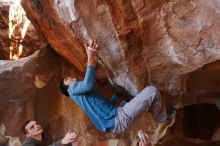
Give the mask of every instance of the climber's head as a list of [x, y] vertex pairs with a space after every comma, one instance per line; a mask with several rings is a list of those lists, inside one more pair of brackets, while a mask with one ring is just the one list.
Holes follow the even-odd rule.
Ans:
[[63, 95], [64, 94], [65, 96], [69, 96], [68, 90], [69, 86], [72, 82], [76, 81], [76, 78], [70, 77], [70, 76], [65, 78], [61, 81], [60, 85], [60, 89]]

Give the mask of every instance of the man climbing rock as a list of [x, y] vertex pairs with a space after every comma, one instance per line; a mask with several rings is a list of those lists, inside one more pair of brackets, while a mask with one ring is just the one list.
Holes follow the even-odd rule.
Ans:
[[[167, 113], [166, 108], [163, 103], [161, 98], [161, 94], [157, 88], [153, 86], [149, 86], [144, 89], [136, 96], [132, 100], [125, 104], [121, 107], [115, 107], [114, 102], [109, 100], [95, 87], [96, 83], [96, 62], [97, 49], [98, 45], [96, 41], [92, 41], [91, 45], [85, 45], [87, 55], [88, 59], [88, 63], [86, 73], [83, 81], [79, 81], [72, 77], [67, 77], [61, 81], [60, 85], [60, 89], [63, 94], [72, 98], [82, 109], [88, 116], [94, 124], [100, 131], [105, 132], [109, 132], [120, 133], [128, 130], [131, 125], [139, 116], [148, 111], [152, 113], [153, 117], [156, 122], [167, 122]], [[113, 95], [113, 100], [116, 98]]]

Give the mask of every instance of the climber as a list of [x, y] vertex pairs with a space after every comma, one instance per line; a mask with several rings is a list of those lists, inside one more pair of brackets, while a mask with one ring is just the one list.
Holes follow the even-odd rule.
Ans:
[[[23, 134], [25, 134], [26, 137], [24, 143], [23, 142], [22, 146], [40, 146], [44, 144], [42, 144], [43, 138], [43, 130], [40, 124], [39, 124], [34, 120], [29, 120], [23, 123], [21, 130]], [[68, 145], [77, 146], [76, 135], [76, 133], [75, 132], [71, 132], [69, 131], [65, 136], [64, 138], [48, 146], [59, 146]]]
[[96, 56], [98, 49], [97, 51], [98, 46], [97, 41], [91, 41], [90, 45], [84, 44], [85, 46], [88, 60], [86, 73], [83, 81], [79, 81], [75, 78], [71, 77], [67, 77], [62, 80], [60, 84], [60, 89], [63, 94], [72, 98], [83, 110], [88, 116], [94, 124], [99, 130], [103, 132], [107, 132], [120, 133], [128, 130], [132, 123], [141, 115], [145, 112], [150, 111], [152, 114], [155, 121], [165, 123], [167, 120], [167, 115], [166, 108], [163, 103], [161, 97], [159, 90], [153, 86], [149, 86], [144, 89], [136, 96], [130, 101], [121, 107], [116, 107], [114, 104], [115, 96], [113, 96], [112, 100], [108, 100], [95, 86], [96, 82], [96, 64], [97, 60]]

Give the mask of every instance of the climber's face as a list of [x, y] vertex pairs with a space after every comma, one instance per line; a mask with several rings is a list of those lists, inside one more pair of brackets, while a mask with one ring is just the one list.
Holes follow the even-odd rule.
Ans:
[[64, 85], [68, 86], [69, 85], [73, 82], [76, 81], [76, 78], [70, 77], [71, 76], [65, 78], [63, 84], [64, 82]]

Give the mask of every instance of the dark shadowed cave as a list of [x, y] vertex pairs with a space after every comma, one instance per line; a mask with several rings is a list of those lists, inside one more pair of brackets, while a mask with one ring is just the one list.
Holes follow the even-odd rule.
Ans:
[[193, 105], [187, 106], [183, 108], [183, 117], [182, 121], [183, 127], [183, 136], [187, 138], [198, 139], [204, 139], [202, 140], [212, 141], [213, 139], [213, 137], [219, 128], [220, 124], [220, 111], [217, 107], [216, 105], [208, 104], [200, 104], [198, 105]]

